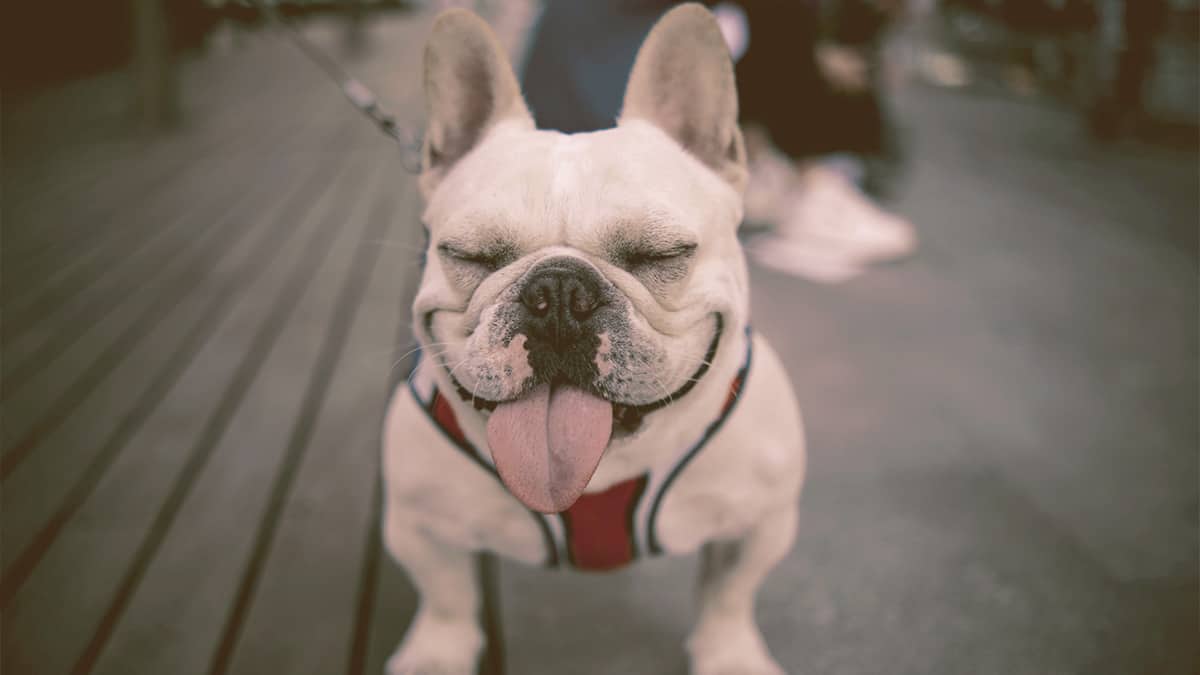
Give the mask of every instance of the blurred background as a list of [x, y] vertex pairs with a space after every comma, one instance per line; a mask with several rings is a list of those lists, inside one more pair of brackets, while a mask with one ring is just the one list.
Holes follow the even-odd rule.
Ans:
[[[758, 618], [775, 655], [791, 674], [1191, 674], [1200, 670], [1200, 474], [1198, 470], [1198, 127], [1200, 123], [1200, 11], [1195, 0], [753, 0], [713, 4], [738, 66], [752, 171], [744, 236], [751, 261], [755, 325], [783, 355], [809, 426], [810, 470], [797, 545], [761, 591]], [[337, 0], [271, 3], [277, 22], [248, 2], [187, 0], [54, 3], [6, 2], [0, 22], [2, 198], [0, 202], [1, 668], [5, 674], [381, 673], [417, 602], [404, 574], [379, 550], [379, 427], [389, 388], [412, 364], [408, 311], [423, 245], [413, 167], [421, 125], [420, 54], [433, 14], [451, 4], [472, 6], [493, 24], [516, 64], [542, 127], [592, 129], [611, 121], [638, 38], [669, 1], [492, 0], [470, 3]], [[695, 559], [653, 560], [607, 576], [553, 573], [502, 563], [497, 580], [503, 647], [491, 655], [511, 673], [684, 673]], [[401, 144], [378, 131], [339, 91], [340, 68], [371, 88], [399, 121]], [[317, 50], [306, 54], [281, 20]]]

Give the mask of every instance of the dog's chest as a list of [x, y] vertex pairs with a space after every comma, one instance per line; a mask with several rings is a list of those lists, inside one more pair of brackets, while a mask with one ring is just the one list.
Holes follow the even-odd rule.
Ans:
[[[666, 542], [705, 538], [717, 528], [724, 529], [730, 519], [722, 512], [722, 480], [699, 492], [685, 477], [687, 467], [699, 456], [732, 413], [748, 371], [750, 355], [729, 386], [722, 406], [707, 424], [699, 427], [669, 461], [595, 492], [587, 493], [563, 513], [542, 514], [520, 508], [503, 510], [508, 516], [503, 527], [497, 527], [496, 514], [458, 513], [458, 521], [446, 529], [460, 530], [467, 546], [511, 550], [513, 542], [501, 541], [514, 532], [527, 541], [529, 532], [509, 518], [536, 526], [543, 543], [542, 561], [548, 566], [597, 571], [616, 569], [642, 557], [682, 552]], [[435, 381], [419, 372], [410, 382], [410, 393], [432, 424], [460, 455], [476, 465], [470, 471], [472, 483], [478, 483], [485, 473], [491, 486], [478, 485], [479, 494], [491, 494], [500, 483], [488, 454], [470, 442], [462, 430], [449, 399], [438, 389]], [[426, 519], [446, 520], [438, 515], [443, 499], [424, 499]], [[697, 508], [695, 517], [678, 512]], [[680, 537], [678, 531], [682, 526], [685, 536]], [[674, 498], [677, 490], [684, 499]]]

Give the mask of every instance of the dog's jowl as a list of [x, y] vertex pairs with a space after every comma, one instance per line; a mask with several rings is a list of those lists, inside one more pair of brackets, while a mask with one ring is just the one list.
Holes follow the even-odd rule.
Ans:
[[573, 135], [535, 129], [510, 66], [486, 24], [466, 11], [450, 11], [437, 19], [426, 49], [424, 74], [428, 124], [421, 184], [430, 236], [427, 262], [412, 312], [423, 355], [415, 373], [392, 397], [385, 428], [386, 545], [422, 595], [417, 616], [388, 665], [390, 674], [474, 673], [483, 645], [472, 554], [486, 550], [534, 565], [606, 571], [646, 556], [702, 553], [701, 610], [686, 645], [693, 673], [781, 674], [754, 621], [754, 595], [768, 573], [791, 546], [804, 467], [803, 430], [788, 380], [770, 346], [749, 328], [748, 277], [736, 234], [746, 173], [731, 60], [713, 17], [699, 5], [684, 5], [664, 15], [642, 46], [628, 84], [621, 118], [613, 129]]

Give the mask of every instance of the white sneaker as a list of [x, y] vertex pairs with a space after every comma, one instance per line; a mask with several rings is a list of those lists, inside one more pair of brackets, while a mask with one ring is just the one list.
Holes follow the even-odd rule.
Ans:
[[746, 250], [756, 263], [764, 267], [819, 283], [832, 284], [840, 283], [858, 276], [864, 271], [863, 267], [835, 251], [822, 249], [823, 243], [797, 241], [774, 235], [764, 235], [753, 238], [746, 246]]
[[823, 283], [837, 283], [857, 276], [870, 264], [899, 259], [912, 254], [916, 247], [915, 231], [908, 222], [881, 209], [840, 174], [822, 167], [807, 170], [801, 181], [800, 188], [790, 197], [786, 216], [779, 220], [773, 232], [752, 239], [747, 245], [747, 251], [758, 262], [768, 267]]
[[882, 209], [839, 173], [820, 167], [814, 167], [803, 175], [801, 190], [792, 199], [790, 213], [777, 230], [783, 236], [803, 236], [827, 239], [833, 245], [840, 246], [848, 256], [861, 262], [879, 262], [906, 257], [914, 252], [916, 241], [914, 229], [907, 221]]

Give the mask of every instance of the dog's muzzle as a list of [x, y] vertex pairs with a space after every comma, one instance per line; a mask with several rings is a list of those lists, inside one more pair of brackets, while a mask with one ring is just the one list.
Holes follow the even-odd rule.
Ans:
[[588, 267], [569, 258], [562, 258], [538, 265], [525, 283], [519, 295], [521, 303], [528, 313], [525, 324], [527, 334], [558, 351], [568, 345], [588, 328], [587, 324], [601, 303], [601, 280]]
[[529, 361], [537, 380], [541, 382], [563, 381], [585, 387], [596, 378], [595, 356], [606, 321], [610, 320], [610, 299], [614, 289], [591, 266], [570, 256], [557, 256], [538, 263], [526, 273], [518, 294], [522, 315], [515, 324], [514, 332], [525, 335]]

